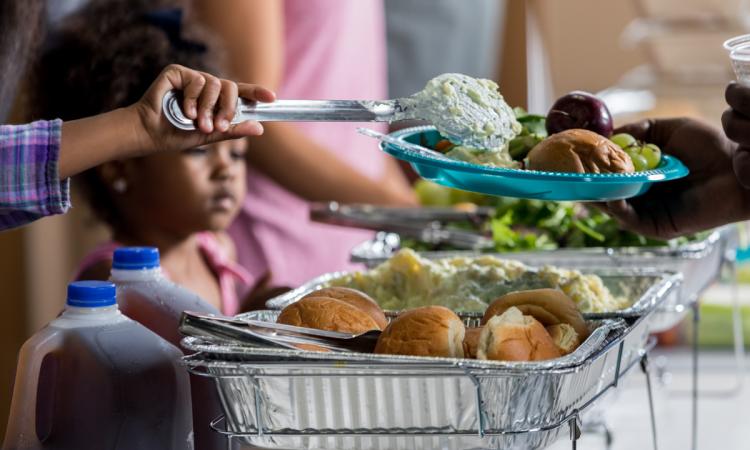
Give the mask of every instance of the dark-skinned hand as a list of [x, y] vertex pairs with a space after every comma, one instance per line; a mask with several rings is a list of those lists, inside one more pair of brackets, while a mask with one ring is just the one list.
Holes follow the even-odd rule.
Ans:
[[[651, 119], [625, 126], [615, 131], [632, 134], [638, 140], [658, 145], [664, 153], [676, 156], [690, 169], [690, 174], [685, 178], [671, 182], [657, 183], [644, 195], [627, 200], [614, 201], [599, 205], [625, 228], [653, 238], [668, 239], [704, 230], [750, 217], [750, 192], [741, 185], [735, 173], [737, 146], [726, 138], [721, 131], [693, 119], [679, 118], [675, 119]], [[750, 144], [750, 124], [745, 129]], [[730, 88], [726, 97], [730, 99]]]

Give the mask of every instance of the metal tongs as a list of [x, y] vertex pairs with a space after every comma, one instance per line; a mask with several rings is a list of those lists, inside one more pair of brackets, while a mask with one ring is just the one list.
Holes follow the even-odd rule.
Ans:
[[206, 338], [244, 345], [285, 348], [299, 350], [298, 344], [316, 345], [332, 351], [345, 352], [359, 352], [372, 353], [380, 335], [381, 330], [373, 330], [360, 334], [353, 334], [312, 329], [255, 320], [243, 320], [185, 311], [181, 317], [179, 329], [183, 335]]
[[[475, 98], [482, 95], [476, 90], [482, 90], [491, 97], [494, 89], [473, 78], [458, 74], [443, 74], [430, 81], [428, 85], [436, 83], [450, 87], [455, 83], [465, 86], [472, 83], [474, 88], [462, 89], [451, 89], [450, 99], [429, 92], [428, 88], [411, 96], [387, 100], [279, 100], [269, 103], [260, 103], [239, 98], [232, 124], [249, 120], [262, 121], [315, 121], [338, 122], [391, 122], [414, 119], [427, 121], [435, 125], [442, 135], [454, 142], [480, 149], [493, 149], [503, 146], [509, 138], [503, 133], [477, 132], [477, 123], [498, 130], [504, 129], [511, 125], [507, 115], [512, 113], [509, 106], [498, 96], [480, 101]], [[184, 115], [180, 107], [180, 92], [172, 90], [168, 92], [162, 100], [162, 108], [167, 119], [176, 127], [183, 130], [195, 130], [194, 122]], [[449, 106], [455, 108], [454, 113], [445, 114]], [[439, 152], [432, 152], [433, 156], [445, 158]], [[389, 136], [375, 136], [386, 141]]]
[[[410, 105], [402, 99], [385, 100], [381, 101], [371, 100], [277, 100], [271, 103], [260, 103], [238, 98], [236, 114], [230, 123], [234, 124], [249, 120], [262, 121], [299, 121], [356, 122], [389, 122], [412, 118]], [[180, 107], [181, 97], [179, 91], [168, 91], [162, 101], [162, 109], [168, 120], [176, 127], [183, 130], [195, 130], [194, 121], [185, 116]]]
[[491, 217], [495, 208], [480, 207], [473, 211], [462, 211], [451, 208], [424, 208], [384, 207], [360, 204], [343, 205], [336, 202], [312, 204], [310, 212], [311, 220], [328, 224], [397, 233], [403, 237], [408, 237], [432, 244], [448, 244], [460, 249], [480, 250], [494, 247], [494, 240], [477, 232], [446, 228], [445, 223], [464, 221], [480, 223]]

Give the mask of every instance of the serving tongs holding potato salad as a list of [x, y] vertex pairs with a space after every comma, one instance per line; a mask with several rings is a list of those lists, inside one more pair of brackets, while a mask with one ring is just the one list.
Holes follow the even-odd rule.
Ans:
[[[442, 133], [453, 141], [478, 149], [501, 149], [519, 132], [521, 127], [515, 119], [511, 108], [505, 103], [495, 83], [489, 80], [478, 79], [460, 74], [443, 74], [429, 81], [423, 90], [408, 97], [389, 100], [278, 100], [271, 103], [260, 103], [239, 99], [233, 124], [249, 120], [262, 121], [324, 121], [389, 122], [405, 120], [425, 120], [435, 125]], [[179, 93], [173, 90], [163, 97], [162, 108], [165, 116], [175, 127], [185, 130], [195, 130], [194, 122], [181, 111]]]

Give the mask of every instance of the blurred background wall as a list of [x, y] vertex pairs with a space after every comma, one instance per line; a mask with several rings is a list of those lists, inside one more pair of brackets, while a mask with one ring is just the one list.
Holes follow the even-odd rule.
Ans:
[[[580, 89], [602, 93], [619, 123], [647, 116], [654, 117], [685, 115], [700, 118], [718, 127], [724, 107], [723, 92], [726, 84], [734, 78], [728, 57], [721, 44], [730, 37], [747, 32], [747, 21], [750, 16], [750, 3], [746, 0], [640, 0], [618, 1], [576, 0], [561, 2], [553, 0], [530, 0], [524, 2], [527, 20], [533, 18], [528, 34], [541, 36], [544, 48], [542, 60], [547, 62], [551, 95], [538, 103], [548, 105], [558, 96], [571, 90]], [[529, 92], [540, 91], [538, 83], [530, 82]], [[529, 64], [529, 72], [541, 70], [539, 64]]]
[[[486, 28], [496, 22], [495, 33], [491, 43], [462, 49], [466, 52], [479, 52], [494, 61], [477, 65], [477, 74], [497, 78], [508, 103], [530, 107], [542, 114], [556, 97], [570, 90], [579, 89], [597, 92], [608, 89], [608, 98], [624, 106], [617, 120], [621, 122], [645, 116], [692, 115], [716, 124], [724, 107], [723, 88], [731, 76], [728, 60], [721, 47], [722, 40], [746, 29], [743, 18], [747, 18], [745, 0], [510, 0], [489, 5], [483, 0], [448, 0], [465, 8], [487, 8], [491, 15], [482, 22]], [[107, 235], [93, 220], [80, 201], [75, 207], [68, 216], [45, 219], [21, 230], [0, 233], [0, 284], [4, 298], [0, 305], [0, 325], [3, 335], [0, 357], [0, 435], [5, 428], [17, 352], [24, 340], [58, 314], [64, 302], [65, 287], [80, 257]], [[433, 0], [412, 0], [399, 6], [429, 8]], [[449, 37], [454, 30], [437, 29]], [[440, 70], [450, 71], [452, 67], [437, 65]], [[408, 54], [400, 60], [409, 61]], [[460, 32], [472, 33], [472, 28]], [[400, 1], [389, 0], [389, 5]]]

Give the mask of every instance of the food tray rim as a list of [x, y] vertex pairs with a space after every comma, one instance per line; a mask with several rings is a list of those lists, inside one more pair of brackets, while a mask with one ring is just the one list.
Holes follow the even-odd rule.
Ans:
[[[616, 247], [596, 247], [568, 248], [564, 247], [552, 250], [535, 250], [503, 253], [499, 252], [483, 252], [472, 250], [415, 251], [421, 256], [431, 259], [454, 257], [465, 257], [476, 255], [500, 257], [506, 259], [529, 256], [530, 257], [553, 253], [562, 257], [580, 258], [606, 256], [615, 260], [622, 257], [665, 258], [677, 260], [684, 259], [701, 259], [711, 252], [719, 243], [728, 238], [729, 226], [724, 226], [713, 230], [703, 239], [674, 246]], [[368, 264], [374, 262], [382, 262], [388, 259], [391, 255], [365, 256], [362, 248], [377, 242], [377, 237], [373, 237], [355, 246], [350, 253], [350, 262]], [[395, 235], [401, 238], [398, 232], [386, 231], [381, 231], [377, 232]]]
[[[430, 357], [395, 355], [388, 355], [348, 352], [327, 353], [301, 350], [229, 344], [208, 341], [202, 338], [188, 336], [181, 341], [184, 348], [220, 359], [231, 355], [247, 358], [271, 358], [262, 363], [266, 368], [275, 365], [300, 365], [321, 363], [326, 366], [359, 370], [362, 365], [370, 365], [374, 368], [392, 366], [403, 369], [412, 368], [423, 371], [431, 368], [441, 370], [454, 369], [462, 373], [480, 371], [501, 371], [508, 374], [515, 372], [529, 373], [534, 372], [546, 372], [552, 370], [577, 370], [628, 327], [623, 320], [613, 319], [605, 319], [597, 322], [590, 336], [572, 353], [563, 357], [545, 361], [525, 362], [490, 361], [462, 358]], [[249, 319], [258, 320], [261, 314], [278, 314], [279, 310], [261, 310], [240, 315]], [[285, 362], [274, 364], [273, 359], [284, 358]]]

